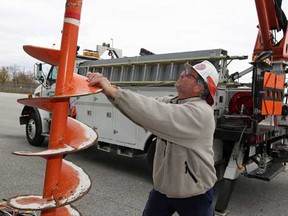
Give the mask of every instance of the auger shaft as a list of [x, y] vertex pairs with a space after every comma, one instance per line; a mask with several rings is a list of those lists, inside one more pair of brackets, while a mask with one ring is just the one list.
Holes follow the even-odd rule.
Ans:
[[[70, 89], [73, 77], [77, 45], [79, 27], [82, 4], [82, 0], [67, 0], [66, 4], [63, 27], [59, 62], [55, 93], [55, 97], [63, 95], [66, 90]], [[69, 105], [69, 98], [62, 102], [55, 103], [52, 118], [51, 128], [48, 149], [56, 149], [63, 146], [65, 132], [66, 128]], [[49, 199], [54, 197], [54, 193], [57, 188], [61, 176], [62, 162], [62, 154], [57, 156], [54, 156], [47, 159], [45, 178], [44, 184], [43, 197]], [[57, 215], [57, 209], [43, 210], [41, 213], [42, 216], [48, 216]], [[73, 181], [73, 179], [69, 179], [69, 181]]]

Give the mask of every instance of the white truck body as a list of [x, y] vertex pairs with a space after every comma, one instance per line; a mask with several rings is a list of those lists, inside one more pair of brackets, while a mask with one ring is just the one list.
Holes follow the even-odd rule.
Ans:
[[[227, 59], [225, 59], [226, 51], [219, 49], [214, 50], [208, 50], [157, 55], [152, 55], [136, 57], [128, 57], [117, 59], [90, 61], [85, 62], [79, 65], [78, 73], [84, 75], [89, 71], [97, 71], [102, 73], [117, 85], [121, 86], [121, 88], [126, 88], [149, 97], [178, 96], [173, 83], [178, 79], [180, 72], [184, 70], [184, 63], [188, 61], [198, 61], [210, 58], [219, 67], [225, 66]], [[111, 150], [115, 150], [119, 154], [132, 157], [135, 154], [147, 152], [154, 137], [154, 135], [142, 128], [132, 122], [113, 106], [103, 94], [96, 94], [78, 98], [75, 102], [77, 112], [76, 119], [94, 128], [98, 133], [98, 149], [110, 152]], [[218, 141], [216, 146], [220, 145], [220, 151], [219, 147], [215, 147], [215, 161], [221, 161], [221, 142]], [[215, 107], [223, 112], [224, 110], [223, 104], [216, 103]]]

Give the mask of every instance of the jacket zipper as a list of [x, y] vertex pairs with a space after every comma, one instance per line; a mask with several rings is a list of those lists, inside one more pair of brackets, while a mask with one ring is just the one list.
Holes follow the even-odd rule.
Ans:
[[187, 161], [185, 161], [185, 174], [187, 174], [187, 171], [190, 176], [191, 176], [195, 183], [199, 182], [198, 181], [194, 175], [189, 168]]

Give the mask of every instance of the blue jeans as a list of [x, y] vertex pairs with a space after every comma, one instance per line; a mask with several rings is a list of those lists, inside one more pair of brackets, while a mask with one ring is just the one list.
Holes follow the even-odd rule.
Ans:
[[165, 195], [153, 189], [151, 191], [147, 202], [144, 210], [142, 216], [169, 216], [173, 215], [176, 211], [180, 216], [214, 216], [213, 197], [214, 199], [214, 187], [203, 194], [187, 198], [169, 198]]

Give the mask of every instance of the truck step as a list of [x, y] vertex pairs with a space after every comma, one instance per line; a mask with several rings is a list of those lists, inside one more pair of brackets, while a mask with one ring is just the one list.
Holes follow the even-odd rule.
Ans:
[[127, 157], [128, 157], [132, 158], [133, 156], [133, 149], [127, 147], [119, 146], [117, 150], [117, 154], [120, 155]]
[[267, 166], [266, 171], [262, 174], [258, 174], [259, 172], [259, 168], [257, 168], [246, 175], [249, 177], [254, 178], [261, 180], [268, 181], [269, 181], [278, 174], [285, 169], [285, 164], [284, 166], [282, 162], [271, 162], [267, 164]]
[[103, 151], [107, 152], [111, 152], [111, 145], [106, 143], [102, 143], [98, 142], [97, 147], [97, 149]]
[[41, 135], [48, 138], [50, 137], [50, 134], [48, 133], [42, 133]]

